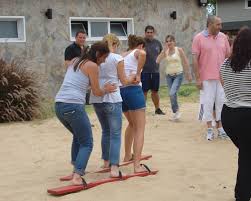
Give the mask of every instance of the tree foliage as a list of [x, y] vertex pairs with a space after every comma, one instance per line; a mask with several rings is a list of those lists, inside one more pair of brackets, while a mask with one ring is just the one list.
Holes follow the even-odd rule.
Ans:
[[208, 1], [211, 5], [212, 4], [216, 5], [216, 0], [210, 0]]
[[208, 0], [207, 11], [208, 11], [208, 15], [216, 15], [216, 0]]

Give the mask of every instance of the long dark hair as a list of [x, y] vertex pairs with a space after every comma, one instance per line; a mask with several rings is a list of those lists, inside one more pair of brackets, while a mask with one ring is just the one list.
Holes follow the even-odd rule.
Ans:
[[83, 52], [79, 59], [74, 65], [74, 71], [75, 71], [79, 68], [79, 64], [83, 61], [88, 61], [88, 60], [96, 63], [97, 61], [97, 54], [99, 58], [100, 57], [104, 55], [104, 54], [108, 54], [110, 52], [108, 46], [107, 42], [104, 42], [100, 41], [100, 42], [93, 43], [91, 47], [86, 47]]
[[240, 72], [244, 69], [247, 68], [249, 63], [250, 63], [251, 57], [251, 29], [247, 27], [245, 27], [240, 30], [235, 40], [234, 40], [232, 53], [230, 57], [230, 65], [234, 72]]

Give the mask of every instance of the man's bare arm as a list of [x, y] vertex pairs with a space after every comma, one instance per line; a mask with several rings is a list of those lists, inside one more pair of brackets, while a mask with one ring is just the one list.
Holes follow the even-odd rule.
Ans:
[[198, 89], [202, 89], [202, 83], [200, 79], [199, 69], [198, 60], [198, 56], [197, 54], [193, 54], [193, 70], [195, 75], [196, 83]]

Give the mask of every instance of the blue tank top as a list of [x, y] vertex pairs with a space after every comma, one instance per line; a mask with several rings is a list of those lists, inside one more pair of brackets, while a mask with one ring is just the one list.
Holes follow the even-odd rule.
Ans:
[[73, 103], [78, 104], [85, 104], [85, 102], [86, 94], [90, 84], [89, 77], [84, 74], [79, 68], [75, 71], [74, 72], [73, 64], [69, 66], [68, 67], [67, 72], [66, 72], [64, 80], [55, 98], [55, 102]]

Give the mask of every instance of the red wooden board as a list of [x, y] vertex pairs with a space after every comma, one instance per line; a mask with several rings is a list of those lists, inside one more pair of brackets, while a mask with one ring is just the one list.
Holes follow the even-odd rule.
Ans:
[[55, 188], [49, 189], [46, 191], [50, 194], [55, 195], [63, 195], [71, 193], [74, 193], [83, 190], [87, 190], [87, 189], [95, 187], [99, 185], [111, 182], [121, 181], [124, 180], [134, 177], [143, 177], [157, 174], [158, 170], [153, 170], [155, 171], [151, 171], [150, 173], [146, 171], [144, 172], [135, 173], [124, 176], [123, 176], [122, 180], [121, 178], [108, 178], [92, 182], [88, 183], [87, 186], [79, 185], [72, 185]]

